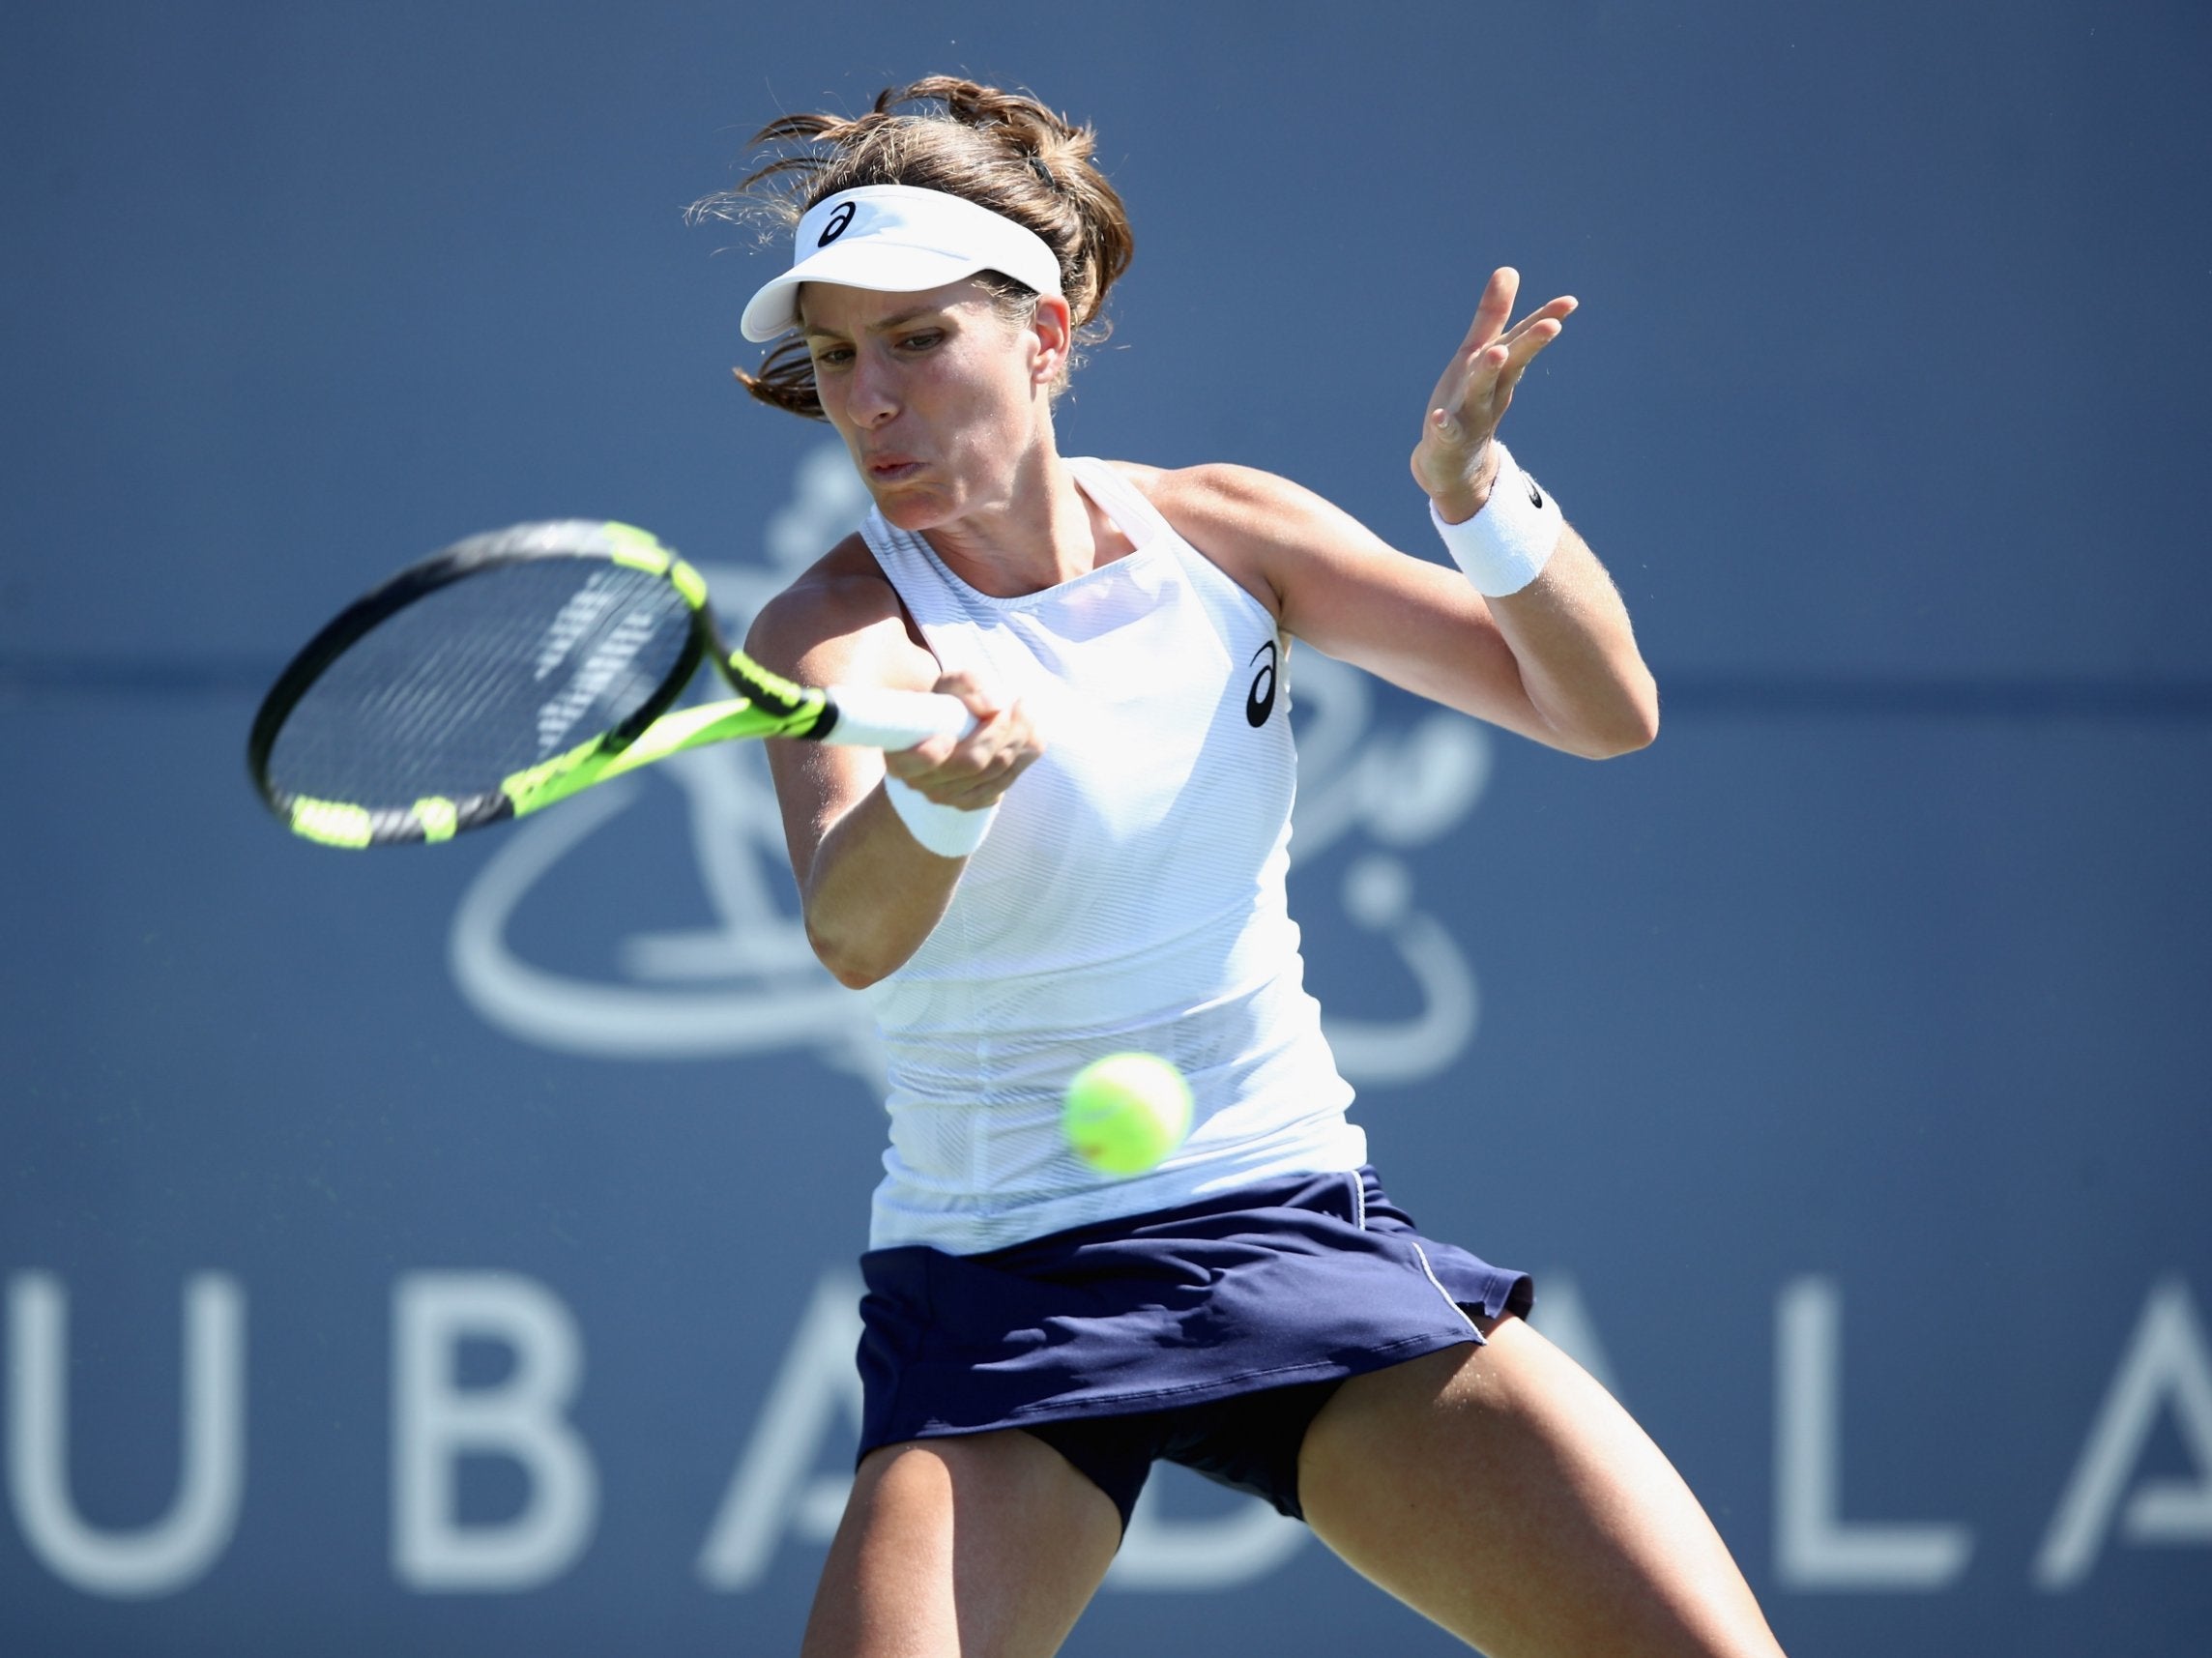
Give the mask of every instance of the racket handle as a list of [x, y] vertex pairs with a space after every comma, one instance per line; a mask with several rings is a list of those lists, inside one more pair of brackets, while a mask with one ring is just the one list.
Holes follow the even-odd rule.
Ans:
[[831, 745], [867, 746], [892, 751], [904, 750], [936, 736], [962, 737], [975, 725], [965, 705], [950, 695], [864, 686], [833, 688], [829, 695], [838, 716], [822, 741]]

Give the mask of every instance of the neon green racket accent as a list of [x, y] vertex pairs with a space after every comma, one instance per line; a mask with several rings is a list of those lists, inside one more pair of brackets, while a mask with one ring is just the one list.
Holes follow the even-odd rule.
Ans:
[[296, 797], [290, 803], [290, 827], [295, 834], [326, 845], [350, 848], [365, 848], [371, 841], [370, 813], [358, 805]]
[[430, 797], [414, 801], [414, 813], [422, 827], [424, 841], [434, 843], [449, 840], [456, 833], [458, 813], [456, 803], [448, 798]]
[[[742, 653], [732, 652], [727, 662], [729, 675], [740, 688], [752, 693], [758, 698], [791, 710], [795, 718], [801, 713], [812, 714], [820, 711], [827, 699], [824, 692], [783, 678], [763, 667]], [[801, 733], [811, 729], [807, 724], [801, 723], [793, 728]]]
[[609, 546], [609, 557], [615, 563], [657, 574], [668, 573], [674, 556], [650, 533], [636, 527], [616, 522], [608, 522], [601, 527]]
[[667, 571], [668, 579], [696, 610], [705, 608], [708, 598], [708, 591], [705, 580], [694, 567], [681, 558], [676, 558]]
[[806, 734], [820, 719], [827, 696], [819, 689], [792, 685], [800, 706], [786, 714], [743, 698], [701, 705], [666, 713], [626, 748], [612, 751], [596, 740], [506, 778], [501, 787], [517, 818], [538, 811], [588, 787], [696, 745], [736, 739]]

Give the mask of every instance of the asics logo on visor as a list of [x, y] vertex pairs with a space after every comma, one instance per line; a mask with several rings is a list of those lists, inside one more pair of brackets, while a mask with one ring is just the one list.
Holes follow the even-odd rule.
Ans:
[[857, 212], [858, 202], [849, 201], [840, 206], [818, 237], [817, 247], [822, 247], [838, 239], [850, 225]]

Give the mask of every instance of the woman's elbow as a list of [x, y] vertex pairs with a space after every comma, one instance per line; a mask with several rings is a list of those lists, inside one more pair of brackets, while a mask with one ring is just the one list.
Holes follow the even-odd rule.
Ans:
[[1660, 711], [1656, 687], [1652, 685], [1636, 703], [1632, 719], [1624, 724], [1619, 734], [1619, 742], [1610, 757], [1634, 752], [1647, 747], [1656, 741], [1660, 727]]
[[853, 990], [866, 990], [904, 965], [905, 955], [895, 955], [862, 938], [842, 935], [819, 927], [809, 918], [804, 931], [815, 955], [840, 985]]
[[1616, 758], [1648, 747], [1656, 739], [1661, 721], [1656, 684], [1647, 678], [1643, 684], [1634, 688], [1600, 721], [1592, 720], [1575, 734], [1576, 740], [1568, 746], [1581, 757], [1596, 760]]
[[882, 980], [888, 974], [865, 967], [841, 965], [824, 958], [825, 964], [837, 983], [845, 989], [863, 992]]
[[847, 989], [865, 990], [881, 980], [889, 971], [866, 959], [862, 953], [835, 941], [827, 939], [810, 926], [807, 930], [808, 941], [817, 958], [838, 983]]

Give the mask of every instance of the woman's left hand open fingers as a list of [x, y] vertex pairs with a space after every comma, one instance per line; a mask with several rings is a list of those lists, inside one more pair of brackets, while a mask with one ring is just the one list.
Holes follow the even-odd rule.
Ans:
[[1496, 271], [1485, 287], [1474, 321], [1431, 397], [1429, 414], [1412, 462], [1415, 477], [1432, 495], [1472, 482], [1483, 469], [1484, 452], [1510, 402], [1516, 386], [1534, 357], [1562, 332], [1564, 321], [1579, 305], [1571, 295], [1553, 299], [1510, 327], [1505, 325], [1518, 291], [1519, 274], [1508, 267]]

